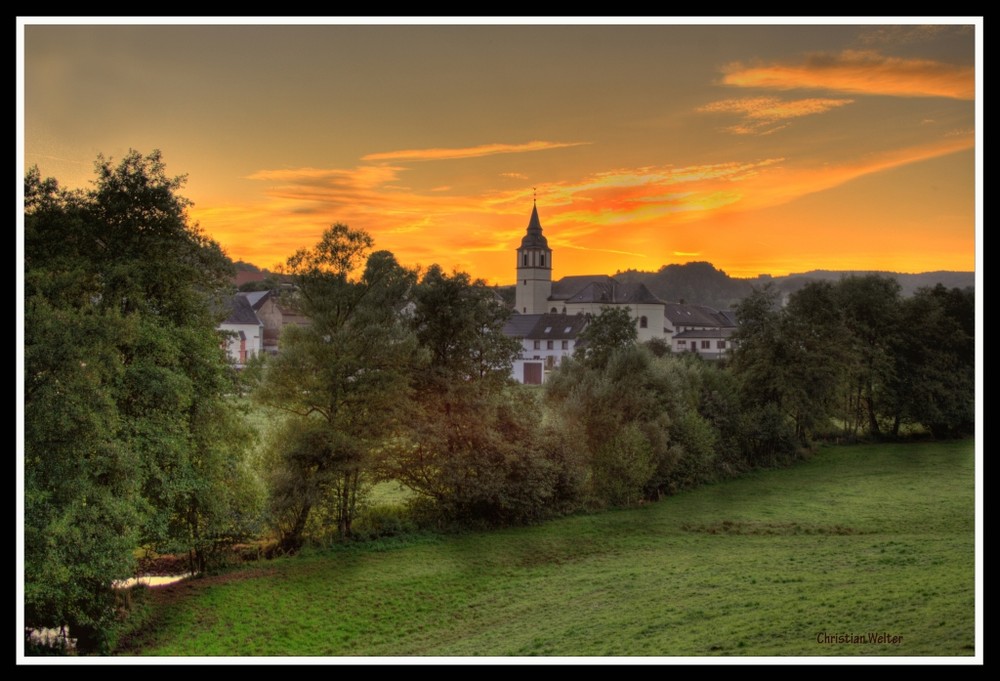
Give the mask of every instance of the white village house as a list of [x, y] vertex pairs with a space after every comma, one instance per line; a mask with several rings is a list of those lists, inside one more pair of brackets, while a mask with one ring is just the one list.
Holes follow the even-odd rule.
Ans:
[[666, 303], [665, 314], [673, 330], [670, 340], [672, 352], [694, 352], [707, 359], [719, 359], [732, 348], [733, 341], [729, 339], [738, 327], [732, 311], [718, 311], [706, 306], [677, 303]]
[[643, 283], [625, 284], [608, 275], [567, 276], [552, 282], [553, 254], [544, 235], [535, 203], [525, 234], [517, 251], [514, 314], [504, 328], [504, 334], [522, 340], [522, 354], [514, 363], [512, 374], [517, 381], [529, 384], [543, 383], [547, 373], [558, 366], [562, 357], [572, 354], [590, 315], [598, 315], [605, 306], [627, 308], [635, 323], [639, 343], [656, 338], [665, 340], [674, 352], [694, 352], [707, 359], [719, 359], [732, 348], [730, 337], [737, 327], [731, 311], [720, 312], [705, 306], [666, 302], [654, 296]]
[[266, 294], [266, 292], [255, 293], [238, 293], [228, 300], [228, 314], [218, 327], [224, 333], [223, 346], [231, 363], [240, 368], [264, 350], [264, 325], [253, 306], [256, 299]]
[[217, 328], [226, 334], [222, 344], [229, 359], [237, 368], [241, 368], [251, 359], [261, 353], [276, 354], [282, 329], [290, 325], [309, 325], [308, 319], [284, 303], [275, 291], [237, 292], [228, 302], [228, 315]]

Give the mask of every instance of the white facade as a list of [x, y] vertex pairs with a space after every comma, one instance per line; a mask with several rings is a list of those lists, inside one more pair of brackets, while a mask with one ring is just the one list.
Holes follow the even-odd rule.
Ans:
[[224, 322], [218, 327], [225, 335], [224, 346], [229, 360], [237, 366], [241, 366], [254, 357], [263, 352], [263, 342], [264, 328], [263, 324], [251, 324], [229, 323]]
[[729, 338], [736, 329], [728, 327], [726, 328], [691, 330], [684, 331], [674, 335], [671, 346], [674, 353], [692, 352], [706, 359], [719, 359], [730, 353], [734, 346], [733, 341]]
[[[625, 307], [629, 309], [638, 333], [638, 342], [645, 342], [655, 338], [663, 338], [669, 341], [670, 336], [666, 329], [663, 303], [611, 303], [612, 307]], [[608, 306], [609, 303], [595, 302], [567, 302], [559, 307], [566, 310], [566, 314], [589, 314], [596, 316], [600, 314], [602, 306]]]

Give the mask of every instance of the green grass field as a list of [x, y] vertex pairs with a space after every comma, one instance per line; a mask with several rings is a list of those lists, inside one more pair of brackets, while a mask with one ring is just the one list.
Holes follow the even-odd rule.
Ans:
[[[945, 443], [825, 448], [807, 463], [698, 489], [637, 509], [571, 517], [533, 527], [341, 549], [264, 563], [242, 571], [161, 588], [152, 595], [153, 623], [135, 652], [144, 655], [442, 656], [590, 656], [843, 655], [966, 656], [974, 654], [974, 454], [972, 441]], [[894, 643], [868, 642], [869, 632], [900, 638]], [[866, 638], [863, 642], [836, 642], [844, 634]]]

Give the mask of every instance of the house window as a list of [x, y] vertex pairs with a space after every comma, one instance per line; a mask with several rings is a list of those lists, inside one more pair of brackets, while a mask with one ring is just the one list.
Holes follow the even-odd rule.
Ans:
[[555, 314], [556, 312], [557, 314], [557, 308], [553, 307], [552, 309], [551, 307], [551, 313]]
[[546, 369], [550, 370], [554, 368], [555, 362], [555, 357], [550, 355], [546, 357], [545, 362]]
[[648, 320], [646, 316], [641, 316], [639, 320], [639, 327], [642, 328], [648, 328]]
[[539, 259], [540, 266], [543, 267], [545, 266], [545, 256], [544, 254], [540, 254]]
[[533, 349], [537, 350], [540, 349], [540, 342], [539, 340], [535, 340], [533, 343]]
[[564, 350], [568, 350], [569, 348], [569, 342], [568, 340], [565, 340], [561, 341], [561, 349]]
[[523, 267], [527, 267], [529, 263], [529, 257], [527, 253], [526, 252], [523, 256]]
[[678, 340], [677, 343], [682, 346], [685, 345], [686, 345], [686, 340]]
[[706, 340], [701, 340], [701, 345], [702, 349], [710, 349], [710, 341]]
[[546, 349], [548, 350], [552, 350], [554, 347], [554, 343], [552, 340], [548, 340], [550, 341], [547, 341], [547, 345]]
[[717, 349], [725, 349], [726, 347], [726, 341], [722, 340], [718, 340], [720, 341], [717, 341]]

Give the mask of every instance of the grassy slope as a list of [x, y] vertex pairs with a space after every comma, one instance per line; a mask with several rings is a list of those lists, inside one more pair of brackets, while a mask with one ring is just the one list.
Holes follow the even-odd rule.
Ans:
[[[268, 563], [242, 573], [191, 582], [157, 594], [158, 624], [140, 653], [156, 655], [648, 655], [970, 655], [974, 653], [973, 443], [865, 446], [825, 449], [809, 463], [700, 489], [638, 509], [567, 518], [540, 526], [432, 540], [382, 551], [355, 549]], [[818, 644], [819, 632], [866, 634], [869, 630], [903, 636], [900, 645]]]

